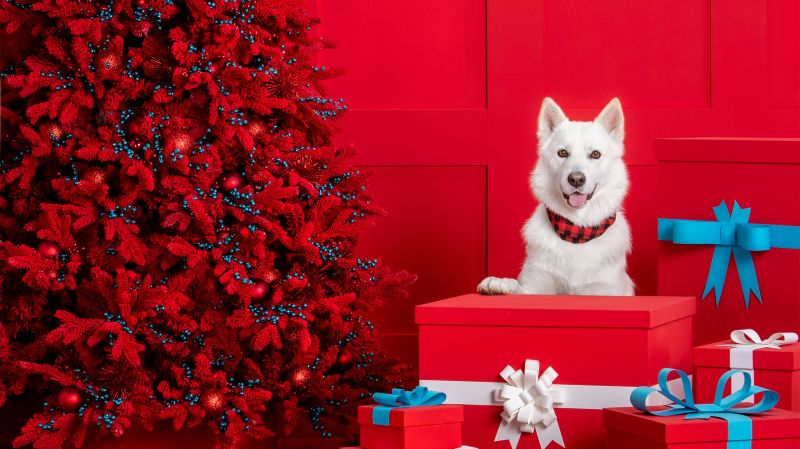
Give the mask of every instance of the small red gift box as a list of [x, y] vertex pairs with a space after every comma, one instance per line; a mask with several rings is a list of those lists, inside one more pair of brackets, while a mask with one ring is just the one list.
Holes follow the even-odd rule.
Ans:
[[[612, 408], [604, 410], [603, 419], [607, 430], [608, 448], [619, 449], [724, 449], [729, 448], [729, 430], [727, 421], [718, 418], [686, 420], [683, 415], [662, 417], [645, 413], [632, 408]], [[752, 422], [752, 446], [734, 446], [756, 449], [788, 449], [800, 447], [800, 414], [784, 410], [774, 409], [766, 413], [748, 416]]]
[[[743, 209], [749, 209], [749, 223], [794, 226], [800, 225], [800, 207], [788, 206], [787, 198], [797, 199], [798, 191], [796, 179], [800, 179], [800, 138], [677, 138], [655, 140], [659, 188], [658, 213], [659, 218], [718, 221], [712, 209], [724, 200], [730, 211], [735, 200]], [[800, 329], [800, 283], [797, 275], [800, 271], [800, 250], [772, 247], [771, 249], [747, 251], [752, 258], [753, 268], [739, 266], [734, 254], [726, 264], [719, 306], [715, 304], [717, 290], [711, 291], [698, 305], [694, 331], [695, 345], [706, 344], [724, 339], [731, 330], [752, 327], [773, 332]], [[704, 292], [716, 247], [712, 244], [678, 244], [663, 240], [659, 245], [658, 270], [658, 294], [663, 295], [688, 295], [700, 297]], [[744, 272], [754, 272], [762, 302], [758, 301], [755, 294], [748, 292], [749, 308], [743, 296], [741, 277]], [[741, 237], [737, 230], [731, 241]]]
[[[673, 365], [687, 371], [691, 366], [691, 331], [695, 300], [690, 297], [616, 297], [520, 295], [486, 296], [471, 294], [418, 306], [416, 312], [420, 342], [420, 384], [447, 394], [448, 403], [465, 405], [464, 444], [481, 448], [528, 449], [564, 444], [570, 449], [595, 449], [603, 445], [602, 408], [628, 405], [630, 393], [637, 385], [655, 385], [660, 367]], [[500, 389], [512, 395], [521, 391], [519, 407], [508, 407], [517, 418], [503, 422], [504, 402], [495, 396]], [[519, 422], [520, 416], [530, 416], [531, 427]], [[531, 388], [514, 389], [523, 384], [535, 385]]]
[[377, 406], [362, 406], [358, 408], [358, 421], [360, 425], [360, 440], [362, 449], [455, 449], [462, 446], [462, 435], [463, 407], [459, 405], [437, 405], [431, 406], [398, 407], [392, 409], [389, 415], [389, 426], [373, 424], [373, 409]]
[[762, 347], [755, 345], [734, 345], [732, 339], [711, 344], [699, 346], [694, 349], [694, 389], [698, 402], [710, 402], [713, 398], [715, 385], [720, 376], [730, 369], [744, 370], [750, 373], [757, 385], [776, 391], [781, 396], [778, 406], [784, 409], [800, 412], [800, 343], [787, 344], [776, 348]]

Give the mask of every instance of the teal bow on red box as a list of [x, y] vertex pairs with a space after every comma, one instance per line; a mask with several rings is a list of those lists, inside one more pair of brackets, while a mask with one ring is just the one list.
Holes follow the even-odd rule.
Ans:
[[756, 251], [766, 251], [773, 248], [800, 249], [800, 226], [790, 226], [748, 223], [750, 216], [750, 208], [742, 209], [735, 200], [731, 213], [724, 201], [713, 209], [717, 221], [706, 221], [659, 218], [658, 225], [658, 239], [672, 242], [676, 244], [705, 245], [716, 245], [702, 298], [704, 298], [714, 289], [717, 307], [720, 301], [731, 256], [732, 253], [734, 257], [746, 306], [749, 307], [750, 291], [762, 302], [761, 294], [751, 252]]
[[374, 393], [373, 398], [379, 405], [373, 409], [373, 424], [378, 425], [387, 426], [391, 423], [389, 418], [391, 410], [401, 408], [420, 406], [438, 405], [444, 403], [447, 397], [445, 393], [430, 390], [426, 387], [418, 386], [411, 391], [407, 391], [402, 389], [392, 389], [392, 393]]
[[[779, 399], [779, 395], [774, 391], [753, 385], [751, 375], [745, 371], [731, 370], [720, 376], [715, 394], [714, 402], [709, 404], [696, 404], [692, 394], [691, 383], [688, 376], [680, 370], [669, 368], [665, 368], [660, 371], [658, 380], [660, 389], [645, 387], [636, 388], [631, 394], [631, 402], [634, 407], [642, 411], [658, 416], [666, 416], [685, 415], [686, 420], [718, 418], [726, 420], [728, 424], [728, 449], [752, 449], [752, 420], [746, 415], [763, 413], [775, 407]], [[650, 410], [646, 404], [647, 398], [653, 393], [659, 393], [674, 402], [667, 410]], [[677, 373], [683, 385], [683, 390], [686, 395], [686, 399], [682, 400], [670, 391], [668, 381], [669, 376], [672, 372]], [[744, 379], [743, 385], [738, 389], [731, 386], [732, 393], [723, 397], [726, 385], [735, 374], [742, 374]], [[749, 407], [738, 407], [745, 399], [759, 393], [763, 393], [760, 401]]]

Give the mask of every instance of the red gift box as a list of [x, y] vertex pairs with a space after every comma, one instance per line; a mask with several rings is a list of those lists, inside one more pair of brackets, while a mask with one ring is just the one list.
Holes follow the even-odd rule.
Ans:
[[[521, 368], [527, 359], [538, 360], [543, 377], [547, 366], [559, 373], [549, 390], [565, 397], [553, 408], [559, 436], [569, 449], [595, 449], [603, 443], [602, 407], [629, 405], [629, 394], [637, 385], [655, 385], [660, 367], [672, 366], [684, 369], [691, 367], [691, 330], [695, 301], [688, 297], [613, 297], [521, 295], [487, 296], [472, 294], [418, 306], [416, 312], [420, 342], [420, 384], [447, 394], [448, 403], [465, 404], [464, 444], [485, 448], [514, 448], [513, 439], [495, 442], [498, 431], [505, 435], [516, 430], [517, 421], [501, 425], [502, 403], [495, 400], [494, 393], [506, 383], [498, 374], [508, 365], [515, 369]], [[538, 426], [533, 433], [522, 432], [517, 449], [539, 448], [539, 438], [554, 434], [551, 424], [542, 435]]]
[[744, 370], [751, 373], [753, 380], [758, 385], [775, 391], [781, 396], [778, 406], [784, 409], [800, 412], [800, 343], [784, 345], [777, 348], [768, 348], [748, 349], [746, 345], [734, 345], [730, 340], [699, 346], [694, 349], [694, 389], [698, 402], [712, 402], [715, 386], [720, 376], [730, 369]]
[[358, 421], [360, 425], [360, 436], [361, 448], [366, 449], [454, 449], [462, 446], [462, 433], [463, 407], [459, 405], [445, 405], [402, 407], [393, 408], [390, 413], [388, 426], [373, 424], [373, 418], [374, 406], [359, 406], [358, 411]]
[[[800, 193], [800, 139], [781, 138], [767, 139], [745, 138], [687, 138], [683, 139], [656, 139], [655, 145], [658, 161], [658, 217], [665, 218], [717, 221], [712, 209], [724, 200], [730, 210], [735, 200], [743, 208], [751, 208], [749, 223], [800, 226], [800, 209], [797, 205], [797, 198]], [[695, 345], [705, 344], [724, 339], [732, 329], [753, 328], [769, 333], [800, 328], [800, 250], [774, 248], [768, 250], [751, 252], [762, 299], [762, 304], [752, 294], [747, 308], [740, 285], [739, 270], [731, 256], [718, 308], [715, 304], [715, 291], [698, 303], [694, 332]], [[700, 297], [704, 291], [715, 245], [679, 244], [663, 240], [659, 245], [658, 276], [659, 295], [688, 295]]]
[[[603, 417], [608, 437], [608, 448], [621, 449], [728, 449], [728, 422], [718, 418], [686, 420], [684, 416], [673, 416], [661, 417], [645, 413], [632, 408], [614, 408], [604, 410]], [[766, 413], [755, 415], [747, 415], [752, 421], [752, 449], [790, 449], [800, 447], [800, 414], [784, 410], [774, 409]]]

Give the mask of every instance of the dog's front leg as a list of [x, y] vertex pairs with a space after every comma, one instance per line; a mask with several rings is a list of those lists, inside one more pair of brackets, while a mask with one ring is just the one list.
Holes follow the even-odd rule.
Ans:
[[530, 261], [525, 262], [519, 276], [519, 293], [548, 295], [559, 294], [561, 293], [557, 279], [551, 274], [543, 269], [539, 268]]
[[484, 279], [478, 286], [478, 292], [485, 294], [497, 295], [510, 294], [558, 294], [557, 284], [552, 275], [527, 263], [523, 267], [518, 280], [511, 278], [500, 278], [491, 276]]
[[500, 295], [520, 293], [520, 284], [516, 279], [510, 278], [500, 278], [492, 276], [487, 277], [478, 285], [477, 290], [479, 293], [493, 295]]

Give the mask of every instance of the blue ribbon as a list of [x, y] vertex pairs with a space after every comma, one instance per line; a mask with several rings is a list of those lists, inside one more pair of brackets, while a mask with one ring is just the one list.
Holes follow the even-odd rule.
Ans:
[[373, 409], [373, 424], [384, 426], [388, 426], [390, 422], [389, 417], [391, 410], [401, 408], [419, 406], [438, 405], [444, 403], [446, 398], [446, 394], [442, 392], [430, 391], [427, 387], [417, 386], [412, 391], [408, 391], [401, 389], [392, 389], [392, 393], [374, 393], [373, 398], [379, 405]]
[[789, 226], [748, 223], [751, 209], [742, 209], [735, 200], [731, 213], [723, 200], [722, 203], [713, 209], [717, 221], [705, 221], [658, 218], [658, 240], [671, 241], [676, 244], [704, 245], [709, 244], [716, 245], [702, 298], [704, 298], [714, 289], [717, 307], [721, 298], [731, 254], [733, 254], [746, 306], [749, 308], [750, 291], [762, 302], [761, 294], [751, 252], [756, 251], [766, 251], [772, 248], [800, 249], [800, 226]]
[[[700, 419], [719, 418], [728, 421], [728, 449], [752, 449], [752, 420], [745, 414], [755, 414], [762, 413], [774, 408], [779, 399], [779, 395], [774, 391], [753, 385], [750, 373], [737, 370], [731, 370], [722, 375], [718, 382], [713, 404], [696, 404], [693, 397], [689, 377], [682, 371], [670, 368], [664, 368], [659, 372], [658, 381], [660, 390], [649, 387], [639, 387], [632, 392], [630, 397], [632, 405], [639, 410], [658, 416], [686, 415], [685, 419]], [[648, 409], [646, 402], [648, 396], [654, 392], [659, 393], [674, 402], [669, 409], [653, 411]], [[686, 397], [683, 401], [670, 391], [668, 383], [669, 375], [673, 372], [677, 373], [682, 383]], [[733, 391], [730, 395], [723, 397], [725, 386], [734, 374], [742, 373], [744, 377], [744, 384], [739, 390]], [[757, 393], [764, 393], [759, 403], [749, 407], [736, 407], [745, 399]]]

